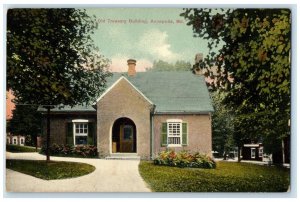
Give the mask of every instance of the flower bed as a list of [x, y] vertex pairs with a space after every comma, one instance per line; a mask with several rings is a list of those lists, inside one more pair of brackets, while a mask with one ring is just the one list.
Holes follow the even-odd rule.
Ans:
[[176, 151], [170, 150], [172, 151], [164, 151], [160, 152], [156, 158], [154, 160], [154, 164], [157, 165], [164, 165], [178, 167], [184, 168], [182, 167], [201, 168], [216, 168], [216, 164], [214, 160], [210, 157], [206, 155], [198, 153], [199, 152], [192, 154], [186, 151], [182, 151], [178, 153], [174, 152]]
[[[52, 144], [49, 149], [50, 153], [50, 155], [55, 156], [61, 156], [78, 157], [82, 157], [93, 158], [98, 156], [97, 153], [97, 148], [96, 146], [88, 145], [72, 146], [68, 145], [64, 145]], [[46, 152], [46, 148], [44, 145], [41, 150], [41, 153], [45, 154]]]

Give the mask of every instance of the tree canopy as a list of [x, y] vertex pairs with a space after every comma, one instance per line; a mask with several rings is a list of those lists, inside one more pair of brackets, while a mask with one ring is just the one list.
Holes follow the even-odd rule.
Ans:
[[86, 14], [85, 10], [75, 9], [9, 9], [7, 15], [7, 88], [12, 90], [16, 98], [15, 101], [19, 104], [40, 105], [47, 108], [47, 129], [46, 148], [47, 160], [50, 160], [49, 150], [50, 140], [50, 108], [60, 104], [72, 106], [79, 104], [87, 104], [94, 100], [104, 89], [106, 79], [110, 74], [107, 70], [109, 61], [101, 55], [90, 36], [97, 27], [96, 16], [92, 17]]
[[181, 60], [176, 61], [174, 64], [170, 63], [167, 62], [162, 60], [158, 60], [153, 62], [153, 66], [151, 68], [147, 68], [147, 71], [190, 71], [191, 69], [191, 64], [192, 63]]
[[181, 15], [188, 21], [187, 25], [191, 25], [195, 36], [208, 40], [209, 54], [205, 59], [206, 65], [201, 68], [207, 68], [207, 65], [217, 65], [219, 74], [213, 78], [217, 80], [216, 87], [227, 91], [228, 93], [223, 103], [233, 108], [234, 117], [235, 137], [238, 144], [242, 144], [243, 140], [261, 137], [263, 138], [266, 152], [270, 153], [279, 149], [278, 144], [282, 138], [287, 135], [289, 130], [288, 123], [290, 116], [290, 78], [291, 66], [290, 62], [291, 48], [291, 25], [290, 10], [286, 9], [229, 9], [225, 10], [217, 9], [185, 9]]
[[72, 9], [9, 9], [7, 15], [7, 88], [12, 89], [16, 98], [16, 102], [40, 105], [51, 105], [66, 104], [72, 106], [79, 103], [89, 102], [93, 98], [97, 97], [103, 89], [106, 79], [109, 74], [106, 70], [109, 61], [101, 55], [90, 36], [97, 27], [95, 17], [88, 16], [84, 10]]

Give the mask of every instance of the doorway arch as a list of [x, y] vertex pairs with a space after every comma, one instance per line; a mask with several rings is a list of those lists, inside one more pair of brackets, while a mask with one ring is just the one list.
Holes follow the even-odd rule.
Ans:
[[134, 122], [129, 118], [125, 117], [121, 117], [116, 120], [115, 121], [112, 128], [112, 149], [112, 153], [136, 153], [136, 126]]

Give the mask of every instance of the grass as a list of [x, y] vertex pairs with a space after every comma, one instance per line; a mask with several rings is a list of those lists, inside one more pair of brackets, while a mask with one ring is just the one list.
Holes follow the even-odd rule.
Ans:
[[[32, 152], [36, 152], [36, 148], [34, 147], [25, 146], [13, 145], [6, 145], [6, 151], [14, 153]], [[38, 149], [38, 153], [40, 151], [39, 147]]]
[[211, 169], [187, 168], [181, 168], [155, 165], [151, 162], [147, 161], [141, 161], [139, 168], [140, 173], [143, 178], [149, 185], [153, 191], [158, 192], [286, 192], [288, 188], [290, 175], [289, 174], [290, 170], [285, 168], [272, 166], [272, 167], [250, 164], [244, 163], [222, 162], [217, 162], [217, 169]]
[[46, 180], [62, 179], [71, 178], [82, 176], [90, 173], [94, 171], [95, 167], [91, 165], [83, 163], [72, 162], [54, 161], [50, 161], [48, 162], [44, 160], [6, 160], [6, 168], [26, 174], [39, 178]]

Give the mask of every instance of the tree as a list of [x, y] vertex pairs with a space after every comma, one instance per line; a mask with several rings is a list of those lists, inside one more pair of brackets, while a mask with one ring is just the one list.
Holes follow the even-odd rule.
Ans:
[[222, 102], [226, 95], [226, 92], [213, 91], [215, 92], [211, 92], [212, 102], [213, 100], [214, 111], [212, 114], [212, 146], [214, 151], [216, 151], [225, 156], [231, 151], [234, 149], [235, 145], [233, 141], [233, 135], [234, 131], [233, 122], [232, 124], [233, 117], [232, 110], [226, 107]]
[[37, 144], [36, 139], [38, 134], [40, 134], [41, 130], [41, 121], [40, 121], [42, 117], [40, 113], [37, 111], [37, 107], [36, 106], [28, 105], [16, 105], [16, 107], [13, 111], [13, 115], [11, 119], [8, 121], [7, 126], [7, 131], [13, 134], [18, 135], [24, 135], [31, 138], [26, 138], [26, 143], [29, 145], [33, 146], [37, 146]]
[[[218, 87], [228, 91], [228, 93], [223, 102], [234, 109], [234, 115], [235, 139], [240, 146], [244, 139], [262, 137], [264, 142], [264, 151], [271, 153], [278, 151], [281, 148], [277, 146], [285, 135], [289, 133], [288, 121], [290, 117], [290, 59], [291, 37], [291, 27], [290, 10], [284, 9], [230, 9], [226, 10], [210, 9], [185, 9], [181, 15], [188, 20], [187, 24], [192, 26], [195, 37], [200, 37], [209, 41], [208, 45], [210, 52], [205, 61], [210, 65], [212, 61], [216, 61], [214, 64], [218, 66], [219, 75], [216, 78]], [[235, 79], [232, 86], [229, 77]], [[270, 143], [274, 143], [272, 147]]]
[[175, 64], [169, 63], [165, 61], [161, 60], [157, 60], [159, 61], [154, 61], [153, 64], [152, 68], [147, 68], [147, 71], [189, 71], [191, 68], [191, 64], [188, 62], [180, 60], [181, 61], [176, 61]]
[[106, 78], [110, 74], [106, 71], [109, 61], [101, 55], [98, 50], [94, 45], [90, 36], [97, 27], [95, 16], [91, 17], [86, 14], [85, 10], [73, 9], [9, 9], [7, 15], [7, 87], [13, 90], [17, 103], [28, 104], [44, 106], [47, 110], [47, 160], [50, 160], [49, 154], [50, 134], [50, 108], [61, 104], [73, 106], [77, 104], [88, 103], [100, 94], [106, 82]]

